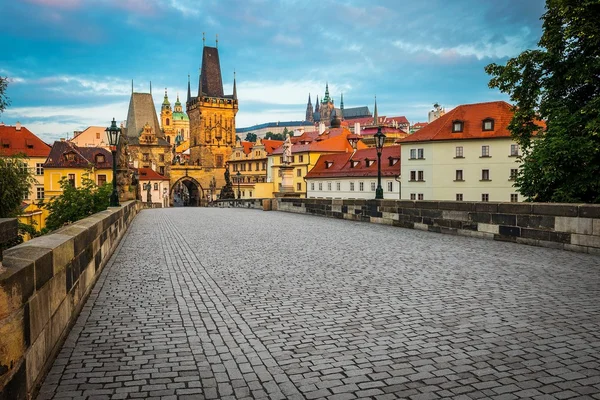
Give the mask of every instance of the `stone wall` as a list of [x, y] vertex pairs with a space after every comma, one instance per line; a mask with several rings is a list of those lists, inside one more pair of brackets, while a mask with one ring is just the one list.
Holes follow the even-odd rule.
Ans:
[[342, 200], [283, 198], [277, 200], [277, 210], [384, 224], [407, 228], [462, 235], [495, 240], [499, 240], [587, 253], [600, 254], [600, 205], [539, 203], [501, 203], [479, 202], [425, 201], [395, 200]]
[[48, 369], [83, 305], [102, 269], [107, 262], [130, 223], [141, 207], [139, 202], [130, 201], [119, 207], [111, 208], [49, 234], [29, 241], [5, 251], [3, 263], [4, 267], [0, 273], [0, 399], [22, 399], [31, 397]]
[[263, 209], [263, 199], [225, 199], [223, 200], [217, 200], [212, 202], [210, 206], [214, 207], [225, 208], [240, 208]]

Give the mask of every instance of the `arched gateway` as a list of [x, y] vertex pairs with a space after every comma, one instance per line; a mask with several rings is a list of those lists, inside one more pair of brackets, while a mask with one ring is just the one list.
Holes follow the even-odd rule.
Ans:
[[192, 177], [188, 176], [184, 176], [177, 180], [171, 187], [170, 200], [171, 198], [171, 206], [177, 207], [188, 206], [200, 206], [202, 200], [205, 200], [204, 192], [200, 183]]

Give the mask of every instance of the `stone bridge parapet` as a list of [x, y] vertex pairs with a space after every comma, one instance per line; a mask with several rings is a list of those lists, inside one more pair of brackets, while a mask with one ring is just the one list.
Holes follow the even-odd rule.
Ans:
[[0, 272], [0, 399], [20, 399], [31, 398], [75, 320], [101, 271], [111, 256], [128, 226], [140, 209], [141, 202], [129, 201], [118, 207], [114, 207], [62, 228], [51, 234], [36, 238], [3, 252], [3, 268]]
[[514, 242], [525, 244], [600, 255], [600, 205], [580, 204], [465, 202], [442, 201], [381, 200], [363, 200], [281, 198], [272, 201], [277, 201], [276, 210], [377, 223], [422, 230]]

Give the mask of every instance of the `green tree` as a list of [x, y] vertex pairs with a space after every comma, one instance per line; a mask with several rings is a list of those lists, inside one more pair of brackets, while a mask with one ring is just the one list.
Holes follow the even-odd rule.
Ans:
[[6, 94], [8, 83], [8, 78], [6, 77], [1, 77], [0, 75], [0, 114], [2, 114], [6, 108], [10, 105], [10, 101]]
[[15, 217], [20, 214], [20, 208], [23, 201], [30, 191], [31, 186], [35, 180], [32, 175], [27, 166], [27, 158], [21, 155], [11, 156], [4, 157], [0, 153], [0, 218]]
[[[546, 11], [543, 16], [543, 32], [538, 49], [525, 51], [518, 56], [507, 61], [506, 65], [489, 64], [485, 69], [492, 77], [488, 86], [509, 94], [516, 107], [509, 129], [523, 150], [522, 163], [515, 184], [519, 191], [531, 201], [548, 202], [577, 202], [600, 203], [600, 23], [600, 3], [596, 0], [546, 0]], [[546, 129], [542, 130], [534, 122], [537, 118], [546, 122]]]
[[257, 140], [257, 135], [255, 133], [249, 132], [248, 132], [246, 136], [245, 141], [254, 142], [258, 141]]
[[60, 181], [60, 185], [62, 190], [62, 194], [51, 199], [45, 206], [50, 212], [46, 221], [46, 225], [49, 230], [55, 230], [65, 225], [87, 217], [93, 214], [107, 209], [109, 205], [109, 198], [112, 191], [111, 185], [107, 183], [101, 186], [96, 185], [92, 179], [89, 179], [89, 174], [85, 174], [82, 178], [82, 185], [78, 189], [72, 186], [67, 178], [63, 177]]

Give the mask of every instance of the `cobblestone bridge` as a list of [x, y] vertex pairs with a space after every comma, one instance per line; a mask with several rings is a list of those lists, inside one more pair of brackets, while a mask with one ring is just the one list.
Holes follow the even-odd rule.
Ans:
[[396, 398], [424, 399], [445, 398], [600, 398], [600, 257], [521, 245], [451, 236], [392, 227], [292, 214], [239, 209], [145, 209], [136, 219], [100, 278], [39, 393], [38, 399], [126, 399], [130, 398], [183, 399], [313, 399]]

